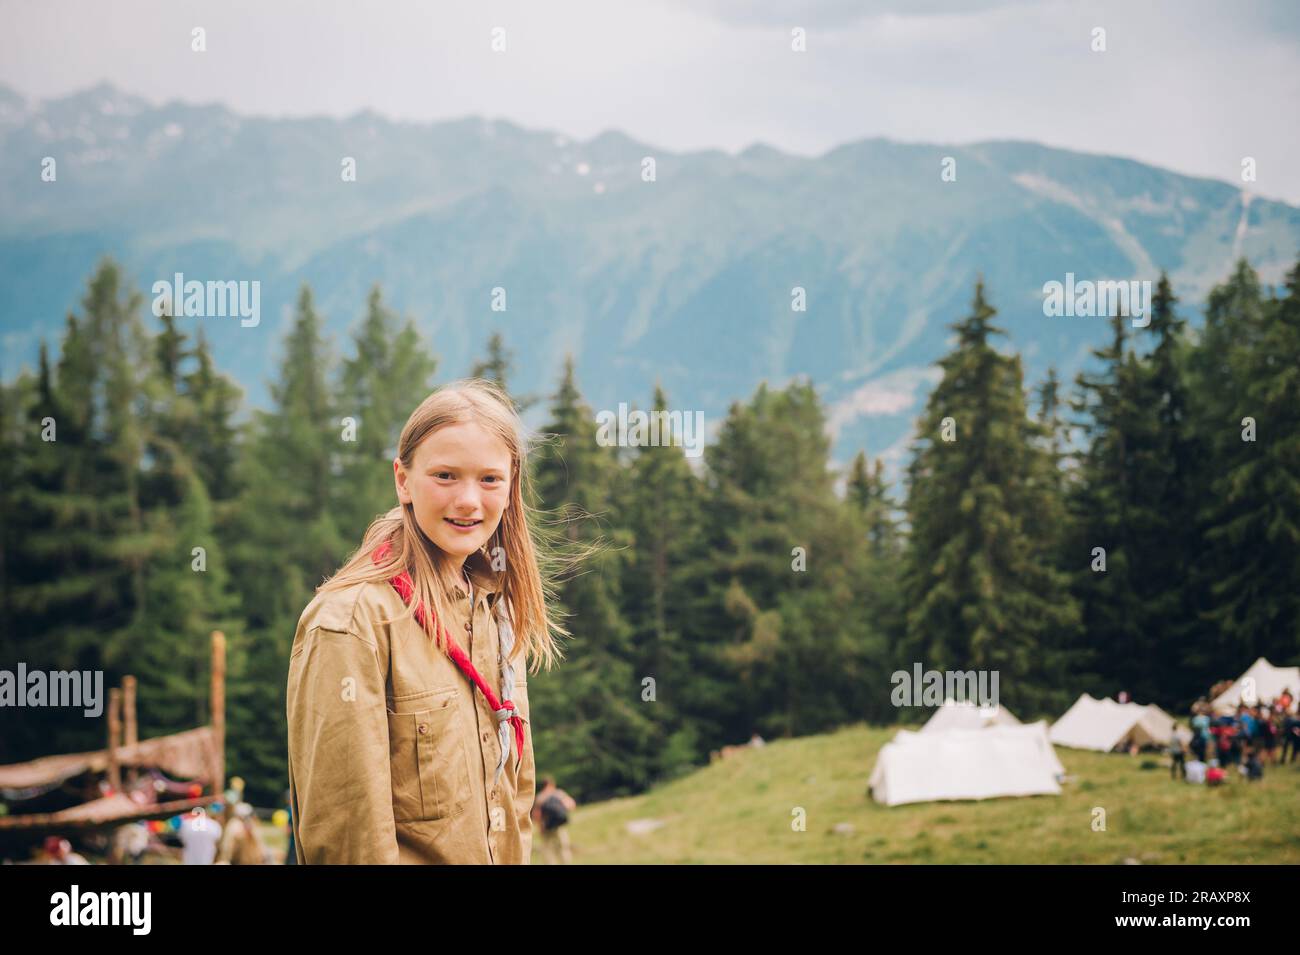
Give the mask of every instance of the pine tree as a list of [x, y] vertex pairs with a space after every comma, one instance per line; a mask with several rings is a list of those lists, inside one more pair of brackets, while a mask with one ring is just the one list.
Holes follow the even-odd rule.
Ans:
[[[47, 349], [42, 342], [37, 380], [23, 374], [5, 390], [0, 457], [3, 480], [0, 484], [0, 538], [4, 554], [2, 631], [4, 655], [10, 668], [22, 660], [30, 668], [69, 668], [81, 658], [101, 663], [91, 642], [73, 640], [67, 631], [76, 620], [76, 602], [94, 587], [92, 582], [74, 574], [69, 555], [72, 542], [86, 546], [94, 539], [73, 529], [61, 535], [55, 530], [65, 525], [73, 506], [59, 497], [67, 476], [64, 467], [71, 444], [60, 446], [46, 439], [71, 438], [69, 416], [61, 411]], [[8, 719], [0, 739], [0, 763], [18, 762], [56, 751], [73, 751], [97, 745], [86, 731], [86, 720], [71, 720], [64, 712], [51, 709], [28, 710], [21, 720]]]
[[560, 582], [558, 603], [573, 636], [566, 642], [566, 661], [557, 670], [536, 675], [531, 684], [530, 700], [537, 724], [549, 729], [536, 740], [539, 772], [565, 780], [564, 786], [591, 796], [631, 793], [645, 787], [653, 776], [655, 731], [633, 665], [630, 630], [621, 612], [619, 587], [625, 553], [625, 536], [617, 533], [607, 544], [600, 522], [616, 488], [618, 460], [613, 450], [597, 444], [595, 418], [577, 388], [572, 359], [566, 359], [561, 385], [552, 401], [550, 422], [542, 429], [555, 439], [535, 460], [534, 486], [540, 507], [569, 514], [561, 535], [570, 552], [591, 547], [600, 548], [581, 571]]
[[1068, 553], [1074, 572], [1074, 590], [1084, 612], [1084, 649], [1077, 676], [1091, 692], [1113, 695], [1123, 689], [1138, 699], [1152, 701], [1159, 672], [1158, 645], [1147, 625], [1138, 548], [1151, 531], [1139, 502], [1139, 459], [1149, 459], [1155, 439], [1155, 420], [1142, 405], [1146, 393], [1136, 359], [1128, 347], [1127, 316], [1111, 316], [1111, 345], [1093, 352], [1102, 369], [1098, 375], [1079, 375], [1079, 397], [1073, 404], [1088, 445], [1079, 455], [1078, 476], [1070, 501], [1074, 534]]
[[26, 483], [33, 475], [31, 457], [35, 437], [29, 426], [27, 408], [36, 402], [36, 393], [49, 393], [49, 365], [46, 347], [42, 341], [39, 356], [39, 371], [35, 380], [25, 369], [10, 386], [0, 381], [0, 637], [6, 659], [18, 645], [20, 613], [15, 601], [19, 588], [27, 579], [22, 553], [23, 531], [33, 531], [25, 519], [30, 499]]
[[244, 491], [237, 510], [236, 534], [226, 561], [243, 602], [248, 629], [247, 642], [231, 648], [246, 661], [247, 680], [230, 688], [229, 715], [232, 769], [251, 781], [261, 781], [260, 796], [278, 801], [285, 783], [285, 675], [295, 624], [320, 582], [338, 568], [355, 542], [341, 534], [333, 510], [341, 468], [342, 429], [328, 389], [330, 353], [309, 287], [303, 286], [277, 381], [271, 386], [272, 410], [256, 413], [240, 478]]
[[[32, 447], [24, 510], [37, 532], [23, 537], [24, 581], [13, 594], [25, 617], [19, 631], [40, 639], [40, 654], [29, 662], [57, 668], [107, 669], [110, 680], [137, 634], [134, 626], [144, 601], [144, 567], [153, 543], [145, 532], [138, 483], [146, 409], [138, 370], [148, 366], [147, 342], [137, 314], [142, 298], [123, 286], [117, 265], [105, 259], [90, 280], [79, 318], [69, 314], [57, 368], [52, 375], [44, 359], [37, 403], [29, 409], [26, 436]], [[52, 440], [42, 439], [48, 421]]]
[[1184, 561], [1191, 579], [1189, 586], [1203, 631], [1190, 656], [1204, 684], [1247, 667], [1258, 657], [1253, 635], [1242, 631], [1243, 618], [1233, 621], [1234, 608], [1245, 610], [1230, 593], [1249, 581], [1238, 576], [1257, 541], [1230, 531], [1246, 500], [1237, 492], [1226, 500], [1225, 474], [1244, 474], [1240, 467], [1258, 459], [1258, 445], [1242, 441], [1244, 417], [1257, 417], [1258, 406], [1252, 400], [1250, 379], [1267, 323], [1267, 307], [1257, 275], [1245, 260], [1239, 261], [1229, 278], [1212, 289], [1206, 300], [1204, 326], [1187, 356], [1188, 392], [1194, 454], [1188, 493], [1197, 505], [1197, 550]]
[[[40, 403], [39, 394], [49, 395], [50, 377], [47, 349], [42, 342], [38, 377], [22, 372], [11, 385], [0, 384], [0, 646], [6, 667], [12, 667], [19, 661], [34, 661], [40, 638], [40, 616], [31, 601], [43, 579], [45, 567], [35, 564], [26, 543], [42, 531], [33, 520], [39, 489], [33, 486], [38, 476], [48, 483], [53, 474], [38, 475], [37, 456], [40, 440], [28, 409], [35, 407], [49, 410], [53, 402]], [[0, 736], [0, 764], [20, 761], [39, 753], [35, 745], [47, 732], [47, 726], [33, 719], [9, 720]]]
[[[206, 636], [216, 618], [233, 625], [233, 606], [219, 576], [199, 577], [192, 572], [188, 550], [193, 542], [210, 538], [202, 511], [182, 522], [186, 492], [204, 498], [179, 439], [179, 423], [194, 416], [177, 382], [185, 356], [184, 337], [165, 316], [161, 333], [151, 340], [140, 321], [141, 295], [123, 286], [117, 266], [105, 260], [91, 278], [81, 317], [69, 316], [56, 371], [42, 347], [38, 380], [23, 389], [26, 403], [18, 428], [19, 507], [14, 516], [21, 558], [6, 599], [12, 622], [11, 637], [30, 666], [64, 669], [102, 669], [110, 687], [129, 671], [140, 679], [139, 726], [144, 737], [186, 728], [206, 719], [197, 690], [207, 684], [196, 660], [206, 662]], [[45, 752], [93, 747], [102, 744], [101, 733], [81, 719], [39, 720], [45, 739], [29, 739]]]
[[[629, 625], [634, 674], [655, 679], [656, 701], [648, 710], [656, 728], [654, 775], [660, 778], [676, 774], [700, 758], [698, 730], [690, 716], [691, 708], [710, 688], [696, 677], [693, 666], [692, 610], [700, 598], [698, 576], [703, 559], [702, 489], [679, 445], [683, 435], [665, 423], [658, 445], [644, 445], [633, 452], [621, 490], [617, 512], [630, 537], [621, 590], [623, 614]], [[651, 414], [667, 415], [668, 407], [664, 391], [656, 385]]]
[[717, 684], [709, 721], [721, 728], [722, 742], [735, 743], [755, 733], [785, 735], [815, 732], [844, 721], [863, 718], [874, 697], [871, 666], [883, 657], [879, 622], [862, 609], [874, 593], [866, 574], [866, 525], [835, 492], [824, 408], [810, 382], [794, 382], [780, 392], [761, 384], [748, 405], [734, 404], [706, 455], [708, 553], [712, 558], [703, 573], [709, 603], [700, 611], [700, 656], [714, 658], [713, 668], [704, 670]]
[[[188, 356], [193, 359], [193, 370], [182, 376], [183, 388], [190, 400], [193, 414], [180, 438], [211, 500], [215, 502], [225, 502], [238, 497], [241, 490], [237, 482], [238, 432], [233, 419], [243, 397], [242, 391], [236, 383], [216, 370], [206, 337], [200, 328], [196, 343]], [[230, 509], [218, 508], [216, 519], [219, 527], [224, 527], [229, 521], [222, 516]]]
[[[146, 568], [146, 600], [136, 624], [144, 636], [133, 655], [133, 669], [140, 681], [139, 705], [149, 736], [180, 731], [209, 722], [210, 633], [220, 628], [232, 644], [238, 645], [242, 633], [238, 603], [224, 566], [224, 551], [216, 531], [212, 504], [204, 479], [204, 464], [233, 455], [232, 446], [220, 447], [228, 421], [207, 419], [206, 394], [194, 392], [196, 377], [183, 371], [195, 354], [170, 314], [157, 317], [162, 328], [153, 341], [154, 366], [143, 382], [150, 412], [145, 422], [144, 454], [149, 465], [141, 477], [144, 526], [153, 543]], [[238, 394], [232, 385], [214, 377], [209, 386]], [[242, 675], [237, 667], [227, 666], [233, 686]], [[201, 354], [197, 376], [204, 373]]]
[[513, 401], [517, 410], [522, 413], [537, 404], [540, 399], [535, 396], [517, 396], [512, 394], [509, 387], [512, 371], [512, 353], [506, 348], [503, 337], [500, 332], [493, 332], [487, 344], [488, 354], [485, 360], [475, 363], [470, 370], [470, 377], [483, 377], [496, 383]]
[[[1258, 655], [1287, 662], [1300, 656], [1300, 474], [1300, 267], [1298, 263], [1286, 277], [1286, 297], [1261, 303], [1257, 313], [1250, 301], [1244, 323], [1258, 314], [1259, 324], [1245, 324], [1250, 346], [1231, 351], [1229, 362], [1241, 396], [1230, 425], [1239, 435], [1225, 440], [1226, 461], [1213, 485], [1207, 543], [1227, 559], [1219, 562], [1222, 576], [1212, 584], [1214, 606], [1210, 616], [1238, 661], [1253, 661]], [[1239, 422], [1246, 417], [1254, 420], [1254, 440], [1245, 440], [1248, 425]]]
[[343, 362], [340, 383], [340, 428], [350, 418], [352, 427], [339, 447], [342, 460], [340, 480], [333, 483], [336, 519], [346, 539], [359, 541], [371, 519], [397, 505], [391, 463], [396, 454], [401, 430], [410, 414], [429, 395], [437, 363], [426, 350], [413, 323], [409, 320], [398, 330], [398, 317], [384, 305], [380, 288], [376, 286], [370, 291], [366, 315], [354, 338], [355, 354]]
[[890, 498], [883, 471], [883, 461], [877, 457], [869, 470], [865, 453], [860, 451], [854, 458], [847, 486], [847, 499], [859, 509], [868, 527], [866, 540], [872, 556], [879, 559], [894, 559], [901, 543], [895, 515], [896, 507]]
[[1161, 670], [1159, 691], [1164, 703], [1183, 707], [1190, 704], [1213, 678], [1203, 653], [1204, 626], [1197, 620], [1193, 593], [1188, 586], [1188, 569], [1197, 561], [1197, 506], [1191, 490], [1198, 453], [1190, 429], [1186, 360], [1185, 322], [1175, 311], [1177, 301], [1167, 275], [1162, 272], [1153, 301], [1149, 333], [1156, 345], [1141, 359], [1139, 368], [1145, 453], [1135, 455], [1133, 477], [1135, 518], [1134, 566], [1139, 569], [1134, 588], [1142, 600], [1142, 624]]
[[1052, 566], [1050, 546], [1033, 537], [1035, 499], [1043, 493], [1043, 431], [1028, 416], [1019, 359], [1002, 356], [990, 345], [990, 337], [1003, 333], [990, 321], [997, 312], [985, 301], [982, 281], [977, 284], [971, 314], [953, 326], [958, 336], [955, 350], [939, 362], [944, 376], [931, 395], [920, 423], [909, 473], [908, 508], [912, 547], [906, 567], [907, 648], [926, 669], [998, 671], [1002, 700], [1029, 710], [1046, 710], [1059, 705], [1062, 692], [1051, 682], [1055, 657], [1078, 623], [1077, 609], [1069, 597], [1064, 576]]
[[852, 567], [859, 580], [853, 585], [855, 600], [851, 610], [853, 618], [868, 623], [869, 629], [862, 652], [865, 683], [877, 690], [861, 699], [858, 715], [878, 722], [893, 723], [898, 715], [879, 689], [887, 685], [891, 674], [908, 663], [902, 658], [901, 647], [905, 633], [905, 613], [902, 569], [906, 543], [896, 515], [899, 511], [885, 480], [883, 461], [877, 458], [869, 469], [866, 454], [860, 451], [854, 458], [846, 489], [847, 518], [862, 528], [854, 534], [864, 545]]
[[1043, 446], [1055, 477], [1057, 491], [1063, 495], [1067, 486], [1067, 447], [1069, 443], [1069, 427], [1061, 413], [1060, 381], [1054, 368], [1049, 368], [1046, 377], [1037, 390], [1038, 406], [1037, 421], [1041, 430]]

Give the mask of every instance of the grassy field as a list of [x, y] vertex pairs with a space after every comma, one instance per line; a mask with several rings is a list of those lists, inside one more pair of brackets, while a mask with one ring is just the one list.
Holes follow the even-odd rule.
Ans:
[[[1300, 863], [1300, 762], [1284, 767], [1266, 767], [1264, 780], [1249, 784], [1234, 773], [1225, 786], [1213, 789], [1170, 781], [1167, 757], [1156, 754], [1129, 757], [1057, 748], [1069, 776], [1062, 795], [883, 807], [868, 796], [865, 785], [878, 750], [896, 730], [857, 726], [826, 735], [772, 742], [639, 795], [580, 807], [569, 823], [574, 863], [1056, 863]], [[663, 826], [644, 835], [629, 834], [627, 823], [647, 819], [662, 820]], [[792, 831], [793, 808], [806, 809], [807, 831]], [[1106, 831], [1093, 831], [1093, 807], [1106, 809]], [[535, 841], [533, 861], [541, 861]], [[852, 831], [835, 831], [846, 822]]]

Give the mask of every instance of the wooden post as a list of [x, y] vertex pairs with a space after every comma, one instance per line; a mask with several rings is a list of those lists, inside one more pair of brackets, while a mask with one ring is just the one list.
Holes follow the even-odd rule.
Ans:
[[[133, 675], [127, 675], [123, 679], [124, 746], [133, 748], [138, 742], [138, 732], [136, 712], [136, 697], [137, 681]], [[128, 766], [126, 772], [126, 778], [128, 785], [134, 784], [137, 778], [138, 769], [134, 766]]]
[[137, 680], [133, 675], [128, 675], [123, 678], [124, 745], [133, 746], [138, 743], [138, 735], [136, 702]]
[[122, 699], [122, 692], [120, 688], [110, 688], [108, 715], [108, 746], [107, 750], [108, 770], [108, 781], [114, 792], [121, 791], [121, 778], [117, 750], [120, 744], [120, 737], [121, 731], [120, 718]]
[[225, 636], [221, 631], [214, 631], [212, 635], [211, 658], [211, 678], [210, 701], [211, 724], [214, 731], [216, 750], [213, 772], [213, 795], [221, 797], [225, 790], [225, 700], [224, 696], [225, 684], [226, 655]]

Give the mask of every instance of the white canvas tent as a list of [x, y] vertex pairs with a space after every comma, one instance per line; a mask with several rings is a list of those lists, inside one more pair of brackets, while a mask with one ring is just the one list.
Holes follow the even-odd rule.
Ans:
[[1249, 705], [1254, 701], [1270, 703], [1278, 697], [1284, 689], [1289, 689], [1293, 698], [1291, 713], [1296, 711], [1295, 697], [1300, 693], [1300, 667], [1275, 667], [1262, 656], [1225, 691], [1212, 701], [1212, 707], [1216, 712], [1227, 713], [1235, 712], [1238, 705], [1244, 701]]
[[872, 797], [888, 806], [938, 800], [975, 800], [1008, 796], [1055, 795], [1061, 793], [1057, 777], [1065, 773], [1048, 740], [1046, 724], [1042, 721], [1025, 725], [996, 725], [983, 728], [921, 732], [901, 731], [881, 749], [869, 780]]
[[1001, 705], [994, 707], [980, 707], [971, 702], [956, 702], [950, 698], [940, 706], [922, 728], [920, 732], [933, 732], [951, 729], [979, 729], [1002, 725], [1022, 726], [1018, 719]]
[[1098, 700], [1085, 693], [1054, 723], [1048, 736], [1053, 744], [1067, 747], [1108, 752], [1122, 745], [1166, 745], [1172, 740], [1174, 719], [1154, 704], [1144, 706], [1134, 703], [1119, 703], [1109, 698]]

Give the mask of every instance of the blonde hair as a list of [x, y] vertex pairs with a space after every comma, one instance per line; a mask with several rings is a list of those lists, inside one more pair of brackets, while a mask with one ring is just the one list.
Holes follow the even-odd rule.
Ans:
[[[505, 569], [498, 581], [497, 607], [507, 613], [516, 636], [511, 661], [523, 653], [535, 672], [540, 661], [549, 667], [563, 657], [555, 635], [570, 635], [549, 612], [547, 602], [555, 596], [550, 576], [542, 571], [561, 561], [535, 542], [549, 537], [540, 527], [539, 512], [528, 504], [532, 497], [528, 465], [529, 444], [514, 404], [498, 385], [480, 378], [465, 378], [435, 389], [411, 414], [401, 432], [396, 453], [406, 470], [412, 470], [416, 450], [428, 436], [447, 426], [474, 422], [503, 441], [511, 455], [509, 502], [490, 541], [465, 563], [480, 557], [491, 566], [488, 554], [504, 554]], [[418, 525], [412, 504], [400, 504], [371, 522], [359, 547], [346, 560], [340, 569], [317, 588], [317, 594], [377, 581], [388, 587], [391, 579], [406, 570], [415, 588], [412, 600], [398, 620], [412, 618], [415, 605], [433, 608], [433, 621], [448, 620], [444, 611], [458, 580], [452, 563]], [[378, 564], [373, 560], [374, 551], [386, 542], [391, 546]], [[434, 639], [444, 653], [443, 627], [437, 625]]]

